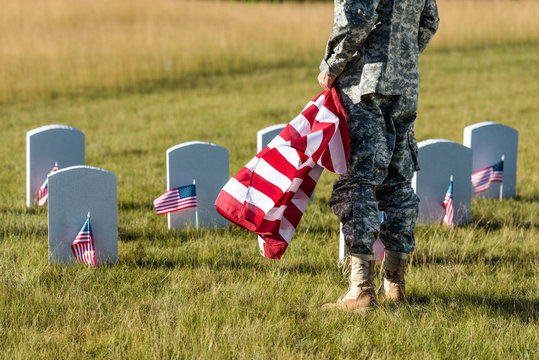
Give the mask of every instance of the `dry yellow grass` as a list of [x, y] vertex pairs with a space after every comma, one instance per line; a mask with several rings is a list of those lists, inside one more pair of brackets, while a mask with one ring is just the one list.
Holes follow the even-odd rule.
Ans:
[[[187, 75], [230, 71], [263, 64], [288, 63], [321, 57], [331, 28], [332, 16], [332, 4], [251, 4], [220, 2], [191, 2], [168, 0], [94, 0], [0, 0], [0, 101], [52, 96], [56, 93], [78, 93], [89, 89], [111, 89], [134, 88], [147, 81], [179, 81]], [[466, 1], [444, 0], [439, 3], [442, 20], [440, 32], [434, 43], [434, 48], [490, 43], [537, 40], [539, 36], [539, 24], [534, 16], [539, 12], [539, 1]]]
[[539, 41], [539, 22], [537, 18], [539, 11], [539, 2], [534, 0], [438, 0], [439, 9], [441, 20], [439, 31], [433, 40], [433, 48], [464, 47], [471, 46], [535, 41]]
[[[164, 0], [154, 1], [141, 0], [93, 1], [50, 0], [44, 1], [23, 0], [18, 1], [2, 0], [0, 18], [0, 98], [4, 99], [35, 92], [45, 94], [52, 88], [77, 91], [81, 88], [98, 86], [107, 87], [133, 86], [143, 80], [177, 78], [187, 73], [226, 71], [252, 61], [274, 61], [305, 53], [318, 45], [317, 40], [326, 36], [331, 14], [327, 12], [327, 5], [310, 6], [262, 4], [258, 5], [216, 2], [191, 2]], [[301, 13], [305, 14], [303, 20], [294, 17]], [[321, 27], [316, 24], [321, 18], [325, 20]]]

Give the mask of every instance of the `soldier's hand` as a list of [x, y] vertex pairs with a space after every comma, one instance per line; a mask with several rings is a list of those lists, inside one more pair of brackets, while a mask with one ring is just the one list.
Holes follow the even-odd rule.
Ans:
[[329, 75], [325, 74], [324, 72], [320, 72], [320, 73], [318, 76], [318, 81], [321, 87], [325, 90], [331, 90], [331, 88], [336, 77]]

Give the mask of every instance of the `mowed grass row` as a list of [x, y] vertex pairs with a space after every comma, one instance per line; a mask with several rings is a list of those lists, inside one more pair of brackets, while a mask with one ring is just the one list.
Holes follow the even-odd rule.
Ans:
[[[23, 99], [46, 99], [64, 95], [121, 90], [146, 90], [188, 82], [192, 84], [200, 76], [237, 72], [245, 73], [263, 67], [286, 67], [292, 64], [303, 64], [314, 56], [320, 58], [331, 29], [333, 12], [331, 2], [308, 4], [250, 4], [230, 2], [184, 1], [166, 0], [150, 1], [142, 0], [92, 1], [46, 0], [0, 0], [0, 103], [17, 101]], [[439, 33], [431, 46], [439, 50], [480, 46], [486, 44], [526, 43], [539, 41], [539, 24], [536, 20], [539, 3], [533, 0], [510, 1], [506, 0], [473, 1], [465, 0], [440, 0], [439, 4], [442, 20]]]
[[[319, 312], [320, 304], [337, 299], [348, 285], [336, 268], [338, 245], [338, 221], [329, 211], [328, 200], [334, 175], [325, 172], [293, 240], [282, 261], [260, 258], [255, 236], [241, 229], [166, 231], [166, 218], [155, 216], [151, 201], [165, 190], [165, 152], [168, 147], [190, 140], [210, 141], [229, 148], [232, 174], [254, 156], [257, 129], [291, 120], [319, 90], [316, 82], [317, 68], [330, 23], [325, 30], [317, 51], [302, 53], [303, 60], [291, 61], [288, 53], [267, 53], [269, 61], [228, 73], [225, 55], [216, 73], [194, 73], [180, 81], [162, 84], [160, 75], [149, 75], [150, 87], [137, 93], [131, 85], [139, 82], [139, 66], [156, 70], [150, 62], [132, 56], [133, 84], [112, 73], [110, 87], [100, 80], [98, 66], [92, 70], [97, 88], [78, 91], [80, 83], [63, 87], [76, 77], [78, 65], [65, 72], [66, 83], [35, 80], [36, 87], [20, 92], [9, 90], [11, 100], [0, 107], [0, 120], [3, 129], [0, 146], [0, 311], [0, 358], [219, 358], [389, 358], [537, 358], [539, 299], [539, 232], [539, 157], [537, 153], [539, 76], [537, 43], [523, 30], [533, 26], [523, 21], [514, 24], [520, 34], [506, 38], [503, 31], [490, 26], [491, 35], [455, 48], [435, 44], [421, 57], [422, 86], [416, 132], [417, 139], [442, 138], [462, 142], [462, 127], [480, 121], [497, 121], [519, 129], [520, 141], [516, 200], [473, 200], [472, 224], [452, 229], [436, 226], [419, 226], [416, 232], [417, 246], [406, 281], [411, 304], [395, 307], [385, 304], [367, 315]], [[47, 208], [25, 209], [25, 131], [49, 123], [69, 124], [86, 132], [86, 164], [113, 171], [118, 175], [119, 261], [114, 267], [93, 269], [77, 266], [49, 266], [47, 258]], [[290, 20], [299, 12], [308, 13], [311, 6], [289, 5], [284, 6], [208, 3], [226, 15], [227, 6], [245, 6], [253, 17], [238, 16], [238, 25], [261, 20], [252, 14], [273, 11]], [[153, 14], [150, 6], [140, 1], [125, 9], [126, 3], [115, 2], [116, 15], [130, 25], [129, 14]], [[298, 42], [298, 53], [305, 50], [299, 24], [291, 35], [277, 40], [286, 44]], [[484, 24], [490, 9], [481, 2], [450, 2], [480, 9], [487, 15], [476, 18], [476, 24]], [[507, 9], [532, 2], [489, 2], [493, 9], [505, 5]], [[104, 17], [81, 6], [81, 18]], [[86, 23], [62, 18], [77, 31]], [[40, 74], [40, 64], [28, 66], [28, 74]], [[35, 12], [48, 8], [47, 3], [35, 2]], [[212, 6], [191, 16], [208, 16]], [[248, 60], [250, 42], [241, 42]], [[280, 34], [279, 26], [264, 31]], [[469, 10], [460, 14], [462, 18], [472, 17]], [[70, 7], [63, 1], [56, 11]], [[449, 2], [441, 2], [441, 9], [448, 9]], [[52, 91], [62, 96], [51, 100]], [[221, 61], [209, 52], [211, 61]], [[125, 50], [115, 53], [120, 59]], [[209, 5], [189, 3], [193, 7]]]

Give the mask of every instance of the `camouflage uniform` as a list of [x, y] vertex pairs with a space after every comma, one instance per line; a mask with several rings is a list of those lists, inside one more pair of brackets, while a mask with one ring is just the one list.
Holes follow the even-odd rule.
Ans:
[[[349, 172], [335, 182], [330, 202], [331, 208], [341, 221], [346, 244], [350, 254], [372, 254], [372, 246], [379, 233], [386, 249], [408, 253], [412, 252], [415, 246], [413, 234], [419, 201], [410, 184], [413, 172], [419, 170], [417, 163], [417, 149], [413, 126], [416, 116], [419, 85], [418, 56], [425, 48], [437, 29], [439, 20], [435, 0], [335, 0], [334, 25], [320, 69], [328, 75], [337, 76], [335, 83], [347, 116], [351, 143]], [[387, 221], [380, 226], [377, 210], [386, 211]]]

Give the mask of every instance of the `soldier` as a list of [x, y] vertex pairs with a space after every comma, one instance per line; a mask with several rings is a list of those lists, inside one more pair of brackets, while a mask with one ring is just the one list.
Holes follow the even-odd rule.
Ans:
[[[350, 140], [349, 171], [335, 182], [330, 202], [331, 209], [340, 219], [350, 262], [349, 290], [334, 303], [322, 305], [322, 309], [335, 308], [350, 310], [362, 310], [374, 307], [378, 304], [373, 281], [373, 245], [378, 235], [385, 246], [385, 271], [379, 291], [393, 302], [406, 301], [404, 275], [409, 255], [414, 249], [415, 243], [413, 233], [418, 211], [418, 199], [411, 186], [412, 173], [418, 170], [416, 141], [414, 135], [414, 121], [416, 117], [419, 85], [418, 55], [424, 50], [436, 31], [439, 23], [436, 0], [335, 0], [334, 24], [320, 68], [319, 83], [327, 91], [334, 85], [337, 89], [347, 118]], [[387, 220], [379, 225], [378, 210], [385, 211]]]

